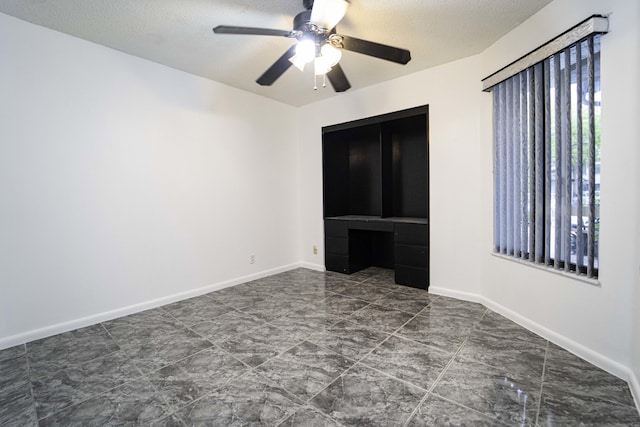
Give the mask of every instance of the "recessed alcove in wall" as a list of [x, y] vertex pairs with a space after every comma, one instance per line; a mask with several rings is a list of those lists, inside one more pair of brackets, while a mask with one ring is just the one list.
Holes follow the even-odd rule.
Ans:
[[325, 228], [325, 260], [327, 269], [350, 274], [368, 266], [376, 266], [395, 269], [397, 283], [426, 288], [428, 284], [429, 165], [428, 158], [428, 106], [424, 106], [323, 128], [323, 185]]

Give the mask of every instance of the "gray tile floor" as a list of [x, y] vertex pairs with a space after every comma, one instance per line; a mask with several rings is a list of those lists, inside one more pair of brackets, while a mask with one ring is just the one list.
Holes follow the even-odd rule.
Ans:
[[394, 284], [391, 271], [374, 268], [349, 276], [299, 269], [184, 301], [0, 351], [0, 426], [108, 425], [202, 425], [357, 426], [491, 425], [640, 425], [640, 417], [626, 383], [478, 304], [465, 302]]

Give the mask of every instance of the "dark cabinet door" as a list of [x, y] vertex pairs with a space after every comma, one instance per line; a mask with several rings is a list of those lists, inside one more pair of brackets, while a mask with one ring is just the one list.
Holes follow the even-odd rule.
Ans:
[[425, 224], [396, 223], [394, 228], [395, 232], [395, 240], [396, 244], [400, 244], [424, 246], [428, 246], [428, 226]]
[[349, 273], [349, 251], [348, 226], [344, 221], [327, 219], [325, 222], [325, 266], [327, 270], [344, 273]]

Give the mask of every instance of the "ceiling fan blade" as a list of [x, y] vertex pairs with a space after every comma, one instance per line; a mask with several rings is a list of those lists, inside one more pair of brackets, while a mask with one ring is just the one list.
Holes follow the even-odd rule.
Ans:
[[338, 42], [338, 47], [342, 47], [343, 49], [386, 60], [402, 64], [408, 63], [411, 59], [410, 51], [374, 42], [364, 40], [348, 36], [340, 35], [332, 35], [330, 40]]
[[349, 5], [349, 3], [345, 0], [314, 0], [310, 20], [314, 24], [329, 30], [333, 29], [344, 16]]
[[295, 37], [295, 35], [292, 31], [288, 30], [271, 29], [265, 28], [248, 27], [232, 26], [220, 25], [212, 29], [215, 34], [228, 34], [251, 35], [281, 36], [286, 37]]
[[294, 44], [268, 69], [255, 81], [262, 86], [269, 86], [273, 84], [285, 71], [287, 71], [292, 64], [289, 60], [295, 53], [297, 44]]
[[347, 78], [340, 65], [336, 63], [332, 68], [326, 75], [330, 82], [336, 92], [343, 92], [349, 89], [351, 86]]

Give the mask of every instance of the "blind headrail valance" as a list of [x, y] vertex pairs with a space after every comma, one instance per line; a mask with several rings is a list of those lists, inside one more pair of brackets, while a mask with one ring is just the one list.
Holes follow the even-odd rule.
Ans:
[[592, 34], [596, 33], [603, 34], [608, 32], [608, 18], [601, 15], [593, 15], [558, 36], [499, 70], [483, 79], [483, 91], [489, 92], [497, 84], [542, 61], [548, 57], [579, 41]]

